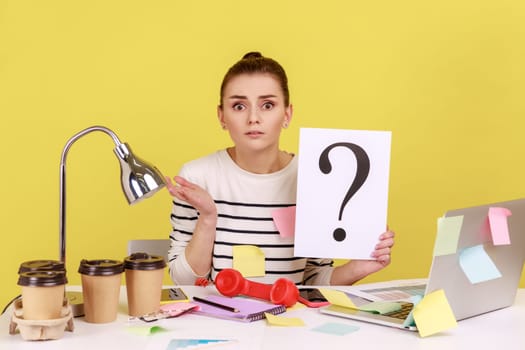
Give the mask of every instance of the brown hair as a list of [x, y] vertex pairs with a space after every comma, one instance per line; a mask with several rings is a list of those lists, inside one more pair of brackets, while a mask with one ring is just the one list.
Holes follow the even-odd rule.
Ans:
[[220, 105], [222, 108], [224, 89], [229, 81], [235, 77], [242, 74], [254, 74], [258, 73], [267, 74], [271, 74], [280, 84], [284, 97], [285, 106], [289, 106], [289, 99], [288, 80], [284, 69], [278, 62], [270, 58], [265, 57], [259, 52], [250, 52], [241, 57], [243, 58], [229, 68], [223, 79], [220, 90]]

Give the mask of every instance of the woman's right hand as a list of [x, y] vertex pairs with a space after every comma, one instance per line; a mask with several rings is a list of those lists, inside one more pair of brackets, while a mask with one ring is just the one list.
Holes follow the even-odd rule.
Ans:
[[169, 177], [165, 177], [167, 188], [171, 195], [178, 199], [186, 202], [194, 207], [198, 211], [201, 216], [217, 216], [217, 210], [213, 199], [209, 193], [204, 189], [197, 185], [188, 181], [180, 176], [174, 176], [173, 180], [176, 182], [175, 185]]

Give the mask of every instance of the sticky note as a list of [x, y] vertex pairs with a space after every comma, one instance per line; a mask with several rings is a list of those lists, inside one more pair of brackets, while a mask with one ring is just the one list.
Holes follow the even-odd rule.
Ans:
[[500, 272], [490, 257], [484, 249], [483, 245], [478, 245], [464, 249], [460, 253], [459, 262], [462, 269], [471, 283], [478, 283], [502, 277]]
[[318, 288], [321, 293], [331, 304], [340, 306], [345, 307], [352, 308], [356, 309], [357, 308], [350, 298], [348, 297], [346, 293], [336, 290], [334, 290], [326, 288]]
[[212, 346], [217, 345], [219, 346], [230, 343], [235, 342], [234, 340], [222, 339], [172, 339], [165, 350], [189, 349], [214, 347]]
[[295, 232], [295, 224], [296, 210], [296, 206], [292, 206], [288, 207], [282, 208], [272, 211], [272, 216], [277, 229], [279, 232], [281, 237], [293, 237]]
[[265, 316], [268, 324], [276, 326], [294, 327], [301, 326], [305, 326], [305, 324], [303, 320], [299, 318], [295, 317], [289, 317], [277, 316], [270, 313], [265, 313]]
[[333, 323], [329, 322], [321, 325], [311, 329], [314, 331], [330, 334], [342, 336], [356, 331], [359, 330], [359, 327], [347, 324], [339, 323]]
[[255, 246], [251, 245], [238, 245], [233, 247], [233, 268], [237, 270], [245, 277], [259, 277], [265, 275], [265, 256], [263, 251], [259, 248]]
[[440, 289], [424, 296], [422, 300], [413, 308], [413, 316], [421, 337], [425, 337], [457, 326], [457, 322], [443, 290]]
[[401, 310], [402, 306], [399, 302], [393, 302], [375, 301], [377, 302], [372, 302], [361, 306], [360, 305], [359, 310], [375, 313], [379, 314], [383, 314], [397, 311]]
[[151, 335], [155, 333], [161, 332], [165, 330], [164, 328], [157, 326], [129, 326], [131, 327], [127, 327], [127, 331], [133, 334], [138, 335], [146, 336], [147, 335]]
[[463, 222], [463, 215], [459, 216], [449, 217], [444, 217], [438, 218], [437, 226], [438, 226], [434, 251], [433, 255], [436, 256], [454, 254], [456, 253], [460, 233]]
[[287, 311], [292, 311], [307, 308], [307, 306], [306, 306], [300, 302], [296, 302], [295, 304], [291, 306], [286, 308]]
[[413, 314], [414, 309], [417, 304], [422, 300], [422, 296], [418, 295], [415, 295], [410, 297], [410, 301], [414, 306], [408, 315], [403, 324], [404, 327], [411, 327], [415, 326], [415, 322]]
[[508, 227], [507, 217], [513, 214], [511, 212], [509, 209], [500, 207], [490, 207], [489, 210], [488, 215], [490, 227], [493, 243], [495, 245], [507, 245], [511, 244], [509, 232]]

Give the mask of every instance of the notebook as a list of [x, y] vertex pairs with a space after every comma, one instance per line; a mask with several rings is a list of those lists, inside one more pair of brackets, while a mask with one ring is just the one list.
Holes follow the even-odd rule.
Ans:
[[244, 322], [251, 322], [265, 318], [265, 313], [270, 313], [276, 315], [286, 311], [286, 307], [282, 305], [276, 305], [264, 301], [242, 297], [233, 297], [233, 298], [217, 295], [209, 295], [204, 299], [215, 303], [239, 310], [236, 312], [229, 311], [222, 308], [198, 301], [194, 301], [194, 303], [200, 306], [200, 309], [194, 313], [213, 317]]
[[[456, 251], [449, 254], [434, 254], [428, 279], [387, 283], [357, 286], [353, 287], [350, 296], [356, 305], [369, 301], [386, 300], [402, 300], [406, 315], [411, 310], [410, 298], [415, 295], [422, 296], [442, 288], [457, 321], [513, 305], [518, 288], [525, 257], [525, 199], [515, 200], [447, 211], [444, 218], [462, 217]], [[460, 256], [467, 248], [482, 247], [500, 272], [500, 277], [478, 282], [471, 282], [472, 278], [467, 276], [460, 263]], [[415, 326], [407, 326], [403, 317], [398, 318], [393, 315], [380, 315], [331, 305], [320, 309], [321, 313], [411, 330], [418, 330]], [[506, 218], [510, 244], [496, 245], [493, 239], [488, 214], [490, 208], [507, 208], [512, 214]], [[438, 248], [438, 240], [436, 239], [434, 253]]]

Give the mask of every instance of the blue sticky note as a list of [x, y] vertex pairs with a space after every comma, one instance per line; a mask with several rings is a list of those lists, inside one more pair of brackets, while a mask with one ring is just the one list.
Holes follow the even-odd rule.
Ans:
[[335, 335], [339, 335], [341, 336], [356, 331], [360, 328], [359, 327], [340, 323], [326, 323], [324, 324], [319, 326], [311, 329], [314, 331], [331, 334]]
[[474, 284], [502, 277], [500, 272], [490, 257], [484, 249], [483, 245], [479, 245], [471, 247], [465, 249], [460, 252], [459, 261], [462, 269], [471, 283]]
[[413, 315], [413, 311], [418, 303], [422, 300], [422, 296], [418, 295], [415, 295], [410, 297], [410, 300], [413, 304], [414, 305], [412, 309], [405, 320], [403, 324], [404, 327], [412, 327], [416, 325], [415, 322]]
[[231, 342], [231, 340], [223, 339], [172, 339], [168, 345], [167, 350], [175, 350], [180, 349], [191, 348], [208, 347], [214, 344], [223, 344], [227, 342]]

